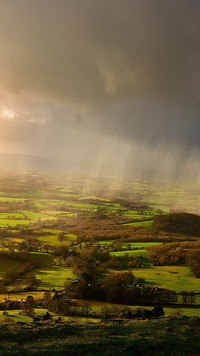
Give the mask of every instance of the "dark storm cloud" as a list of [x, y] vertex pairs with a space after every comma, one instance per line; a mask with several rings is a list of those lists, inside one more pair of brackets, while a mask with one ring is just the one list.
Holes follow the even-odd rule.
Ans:
[[[33, 142], [40, 141], [36, 148], [43, 153], [68, 155], [73, 153], [74, 157], [86, 156], [92, 161], [99, 159], [99, 167], [106, 157], [110, 157], [105, 166], [118, 155], [128, 159], [134, 150], [137, 159], [139, 151], [146, 162], [152, 154], [156, 158], [161, 146], [167, 162], [174, 157], [178, 159], [186, 153], [194, 158], [199, 147], [200, 81], [200, 2], [193, 0], [14, 0], [0, 0], [0, 95], [9, 99], [17, 112], [16, 120], [8, 123], [0, 119], [0, 126], [4, 127], [5, 133], [10, 132], [9, 139], [13, 142], [26, 142], [23, 148], [34, 151]], [[30, 127], [32, 137], [30, 141]]]
[[117, 97], [140, 96], [149, 96], [164, 99], [168, 98], [176, 103], [189, 104], [198, 103], [199, 99], [200, 67], [200, 1], [168, 0], [144, 0], [140, 1], [128, 0], [67, 0], [19, 0], [13, 1], [7, 0], [0, 2], [1, 63], [1, 85], [9, 90], [35, 92], [60, 100], [71, 100], [77, 102], [93, 102]]

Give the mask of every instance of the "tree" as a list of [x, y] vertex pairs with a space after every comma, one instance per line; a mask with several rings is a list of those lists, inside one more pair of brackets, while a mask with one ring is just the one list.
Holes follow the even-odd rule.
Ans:
[[195, 304], [196, 300], [195, 301], [195, 296], [194, 292], [188, 292], [186, 291], [181, 293], [182, 297], [182, 303], [185, 304]]
[[93, 218], [96, 219], [106, 219], [107, 217], [107, 209], [104, 207], [99, 207], [93, 214]]
[[51, 293], [49, 291], [45, 291], [43, 295], [43, 300], [44, 300], [47, 307], [48, 307], [48, 306], [52, 299]]
[[26, 300], [25, 301], [22, 306], [23, 313], [28, 316], [33, 317], [35, 316], [34, 308], [35, 304], [35, 301], [33, 296], [27, 296]]
[[18, 271], [12, 270], [11, 271], [7, 271], [4, 276], [3, 281], [3, 285], [10, 285], [14, 283], [20, 276], [20, 273]]
[[92, 311], [92, 309], [90, 305], [91, 304], [86, 303], [82, 305], [82, 311], [83, 315], [87, 317]]
[[27, 276], [26, 280], [29, 285], [30, 288], [34, 288], [37, 289], [39, 283], [39, 279], [37, 279], [36, 275], [33, 273], [28, 273]]
[[107, 299], [110, 302], [119, 302], [119, 303], [123, 301], [123, 298], [126, 293], [126, 289], [134, 283], [135, 279], [134, 275], [130, 272], [123, 272], [119, 273], [110, 273], [104, 280], [103, 285], [103, 289], [106, 293]]
[[58, 240], [60, 243], [64, 241], [65, 240], [65, 236], [64, 232], [60, 232], [58, 235]]
[[154, 316], [159, 317], [164, 315], [164, 310], [162, 306], [157, 306], [153, 308], [152, 312]]
[[200, 249], [195, 249], [197, 250], [194, 250], [189, 253], [188, 254], [186, 260], [187, 258], [187, 263], [191, 270], [197, 278], [200, 278]]
[[47, 321], [52, 319], [52, 317], [50, 313], [48, 312], [47, 311], [43, 317], [43, 321]]

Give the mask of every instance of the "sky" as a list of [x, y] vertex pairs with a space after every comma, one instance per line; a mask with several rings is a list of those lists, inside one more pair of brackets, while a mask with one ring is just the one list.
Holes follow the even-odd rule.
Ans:
[[0, 0], [0, 152], [8, 152], [50, 157], [60, 162], [68, 171], [96, 175], [173, 177], [200, 178], [199, 156], [200, 150], [200, 0], [194, 0], [13, 0]]

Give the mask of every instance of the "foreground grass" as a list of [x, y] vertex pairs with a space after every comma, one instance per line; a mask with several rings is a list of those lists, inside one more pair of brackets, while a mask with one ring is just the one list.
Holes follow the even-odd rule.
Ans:
[[199, 355], [200, 351], [200, 317], [191, 318], [183, 317], [179, 318], [167, 318], [148, 320], [140, 320], [116, 322], [109, 322], [100, 324], [86, 325], [79, 325], [70, 323], [33, 325], [29, 324], [21, 325], [2, 325], [0, 328], [0, 354], [5, 355], [72, 355], [108, 355], [113, 356], [122, 354], [125, 355], [163, 355], [167, 356], [194, 355]]

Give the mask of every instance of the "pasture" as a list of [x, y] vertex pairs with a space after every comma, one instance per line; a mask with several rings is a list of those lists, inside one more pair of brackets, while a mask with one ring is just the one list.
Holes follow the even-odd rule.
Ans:
[[127, 255], [125, 256], [132, 257], [143, 257], [145, 259], [149, 259], [148, 251], [144, 249], [140, 249], [142, 250], [136, 249], [138, 250], [132, 250], [116, 251], [112, 251], [110, 252], [112, 256], [121, 257]]
[[45, 244], [54, 246], [67, 245], [71, 244], [75, 239], [76, 241], [76, 235], [72, 234], [65, 234], [63, 239], [64, 240], [60, 242], [58, 236], [60, 232], [61, 231], [53, 229], [47, 230], [49, 229], [43, 229], [43, 231], [48, 232], [49, 232], [49, 234], [40, 236], [39, 235], [38, 240]]
[[3, 275], [5, 272], [13, 270], [17, 271], [20, 270], [24, 267], [25, 264], [26, 263], [16, 258], [13, 258], [8, 255], [9, 256], [0, 254], [0, 275]]
[[153, 220], [143, 220], [141, 221], [136, 221], [125, 224], [127, 226], [139, 227], [148, 228], [148, 229], [152, 228]]
[[0, 303], [4, 302], [6, 298], [12, 301], [18, 300], [17, 301], [25, 300], [28, 295], [32, 295], [34, 298], [38, 298], [38, 299], [42, 298], [42, 297], [44, 293], [43, 291], [36, 291], [32, 292], [24, 292], [4, 293], [0, 293]]
[[0, 324], [15, 324], [17, 322], [24, 323], [28, 323], [32, 322], [32, 318], [29, 317], [25, 315], [24, 316], [20, 310], [12, 310], [7, 312], [8, 314], [7, 316], [3, 315], [4, 312], [2, 311], [0, 311]]
[[[119, 310], [123, 308], [130, 308], [132, 312], [133, 311], [137, 310], [138, 308], [149, 309], [153, 309], [154, 305], [150, 306], [140, 305], [141, 306], [133, 305], [129, 305], [115, 304], [107, 302], [104, 302], [90, 301], [89, 304], [94, 312], [99, 313], [103, 311], [105, 311], [109, 309], [117, 309]], [[165, 316], [181, 315], [188, 316], [200, 316], [200, 307], [187, 307], [189, 308], [182, 306], [172, 306], [170, 307], [166, 306], [168, 307], [164, 307]], [[83, 305], [84, 305], [86, 301], [84, 300], [80, 300], [79, 303], [83, 303]]]
[[[151, 241], [153, 242], [122, 242], [121, 244], [122, 252], [126, 252], [128, 250], [137, 250], [146, 249], [149, 247], [153, 246], [157, 246], [162, 245], [162, 242], [157, 242]], [[107, 248], [111, 247], [108, 245], [112, 245], [115, 240], [98, 240], [100, 241], [95, 241], [93, 244], [96, 246], [101, 245], [99, 246], [109, 247]]]
[[144, 269], [134, 269], [133, 272], [136, 277], [141, 278], [145, 278], [146, 282], [157, 285], [158, 287], [165, 288], [178, 292], [185, 290], [192, 291], [200, 291], [200, 283], [199, 279], [194, 277], [187, 266], [152, 266]]
[[49, 267], [37, 269], [35, 270], [34, 271], [37, 277], [40, 281], [38, 288], [41, 289], [55, 289], [59, 290], [63, 289], [65, 284], [70, 280], [75, 278], [74, 273], [73, 275], [72, 269], [64, 266], [49, 266]]
[[18, 226], [26, 226], [30, 225], [30, 221], [27, 219], [18, 219], [8, 218], [6, 219], [0, 219], [0, 228], [6, 228], [6, 227], [10, 228], [14, 228]]
[[145, 249], [152, 246], [158, 246], [163, 244], [160, 242], [131, 242], [129, 243], [123, 243], [122, 246], [123, 248], [129, 246], [130, 246], [131, 249]]

